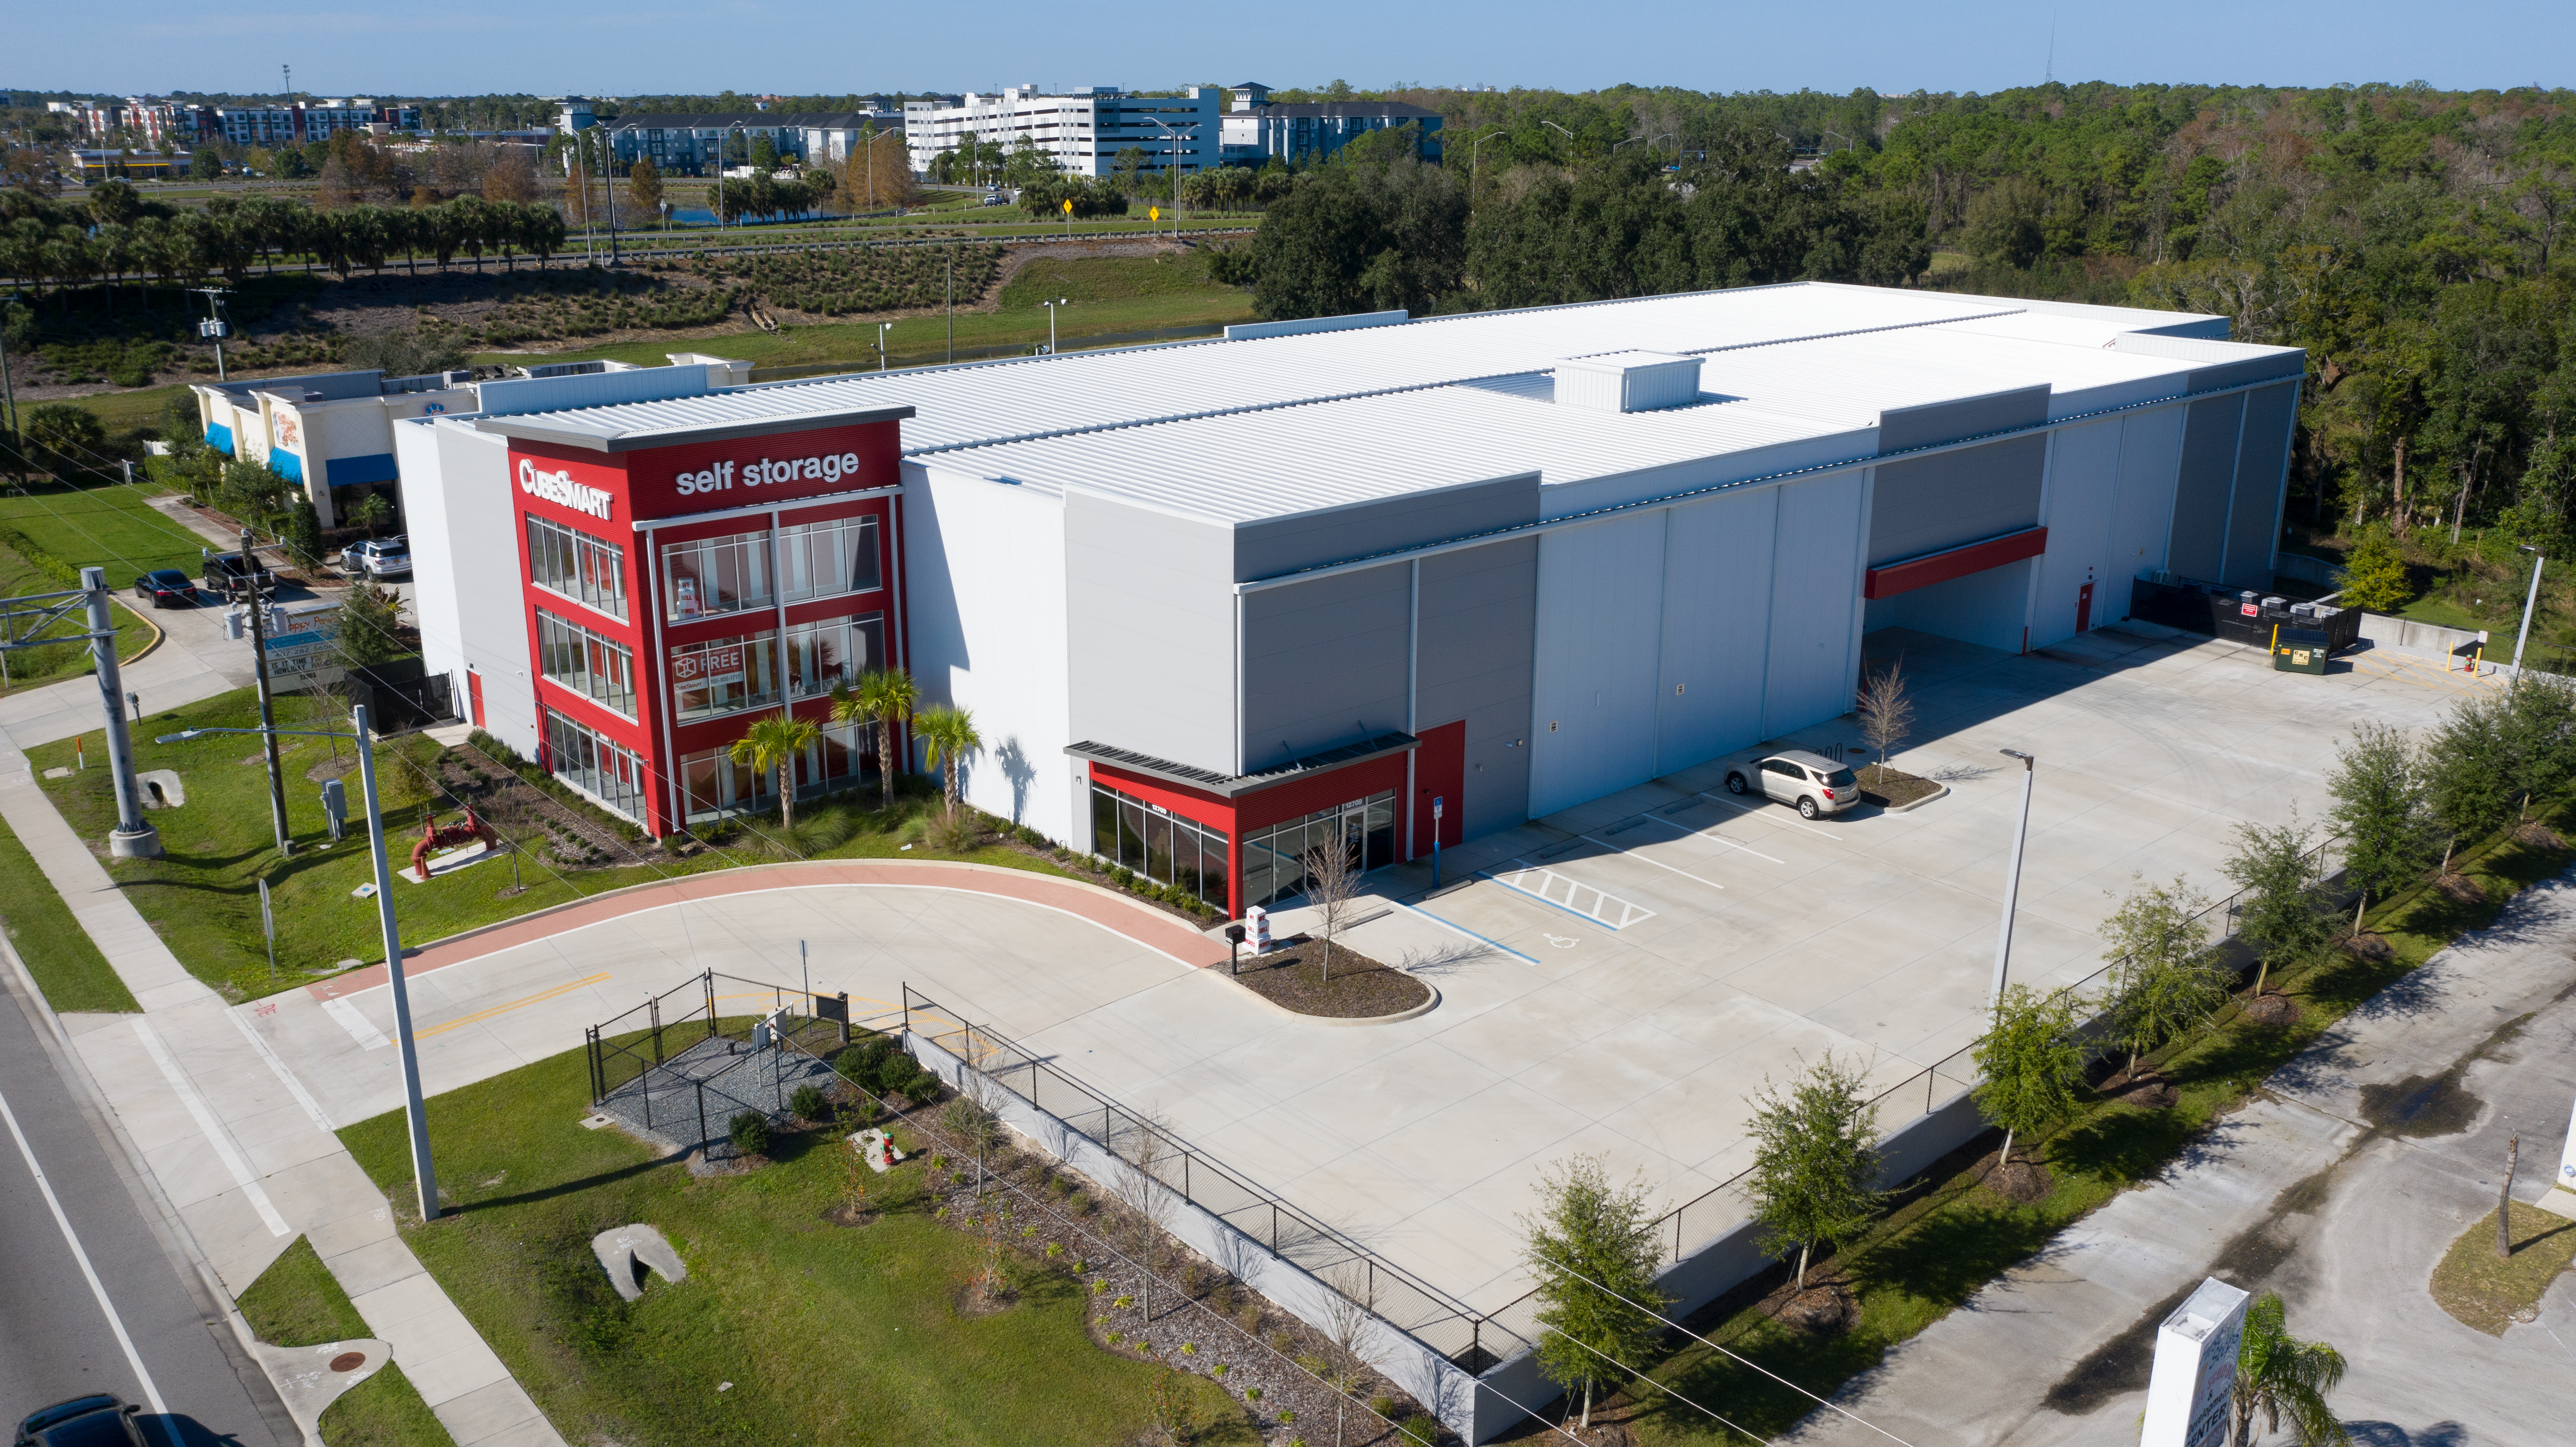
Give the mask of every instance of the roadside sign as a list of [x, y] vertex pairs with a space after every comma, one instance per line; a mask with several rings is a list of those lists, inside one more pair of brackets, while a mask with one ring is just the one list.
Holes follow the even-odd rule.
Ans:
[[1070, 216], [1073, 209], [1073, 201], [1068, 198], [1061, 201], [1061, 208], [1066, 215]]
[[1159, 206], [1149, 208], [1149, 220], [1158, 221], [1160, 215]]
[[269, 886], [264, 878], [257, 881], [262, 917], [264, 937], [273, 945], [274, 939], [274, 926], [270, 900]]

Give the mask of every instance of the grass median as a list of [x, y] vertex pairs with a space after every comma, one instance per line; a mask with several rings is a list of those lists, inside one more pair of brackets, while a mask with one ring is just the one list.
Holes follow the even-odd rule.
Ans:
[[[237, 1300], [245, 1320], [260, 1340], [279, 1347], [313, 1346], [371, 1336], [351, 1301], [305, 1237], [299, 1237]], [[452, 1447], [453, 1439], [397, 1365], [390, 1362], [326, 1407], [319, 1423], [321, 1437], [332, 1447]]]
[[[281, 740], [287, 813], [297, 852], [285, 861], [275, 855], [265, 762], [256, 736], [220, 735], [164, 745], [154, 740], [193, 727], [256, 727], [258, 705], [248, 689], [148, 717], [134, 732], [137, 769], [174, 769], [187, 793], [185, 806], [153, 812], [166, 852], [154, 860], [105, 860], [103, 840], [116, 822], [112, 781], [103, 767], [40, 781], [57, 807], [189, 971], [236, 1002], [292, 987], [337, 969], [341, 960], [382, 961], [376, 903], [353, 893], [373, 879], [354, 773], [344, 777], [354, 824], [342, 842], [331, 844], [317, 776], [347, 771], [351, 745], [306, 737]], [[396, 881], [395, 903], [404, 941], [410, 947], [617, 888], [774, 859], [733, 847], [687, 857], [660, 856], [649, 866], [578, 868], [542, 862], [543, 835], [523, 839], [515, 894], [511, 860], [499, 856], [419, 884]], [[944, 854], [927, 847], [917, 797], [900, 801], [894, 814], [859, 814], [854, 832], [812, 858], [956, 859], [1056, 874], [1054, 867], [1021, 850], [991, 844], [963, 854]], [[379, 779], [422, 778], [440, 752], [433, 740], [415, 735], [378, 744]], [[280, 728], [346, 728], [345, 723], [309, 700], [288, 695], [277, 710]], [[388, 810], [394, 868], [402, 868], [421, 829], [422, 805]], [[74, 740], [29, 749], [36, 770], [74, 763]], [[258, 885], [267, 880], [277, 932], [275, 973], [263, 938]], [[102, 739], [84, 739], [94, 762], [104, 757]], [[440, 813], [453, 823], [455, 807], [441, 799]], [[819, 811], [808, 803], [799, 822]]]
[[[1994, 1143], [1982, 1139], [1954, 1153], [1899, 1193], [1890, 1212], [1863, 1238], [1810, 1273], [1843, 1283], [1858, 1300], [1859, 1320], [1841, 1335], [1814, 1334], [1778, 1319], [1780, 1271], [1767, 1271], [1685, 1321], [1690, 1330], [1825, 1398], [2043, 1246], [2055, 1235], [2122, 1191], [2150, 1180], [2196, 1138], [2340, 1019], [2467, 932], [2491, 924], [2513, 895], [2576, 864], [2576, 850], [2498, 836], [2455, 862], [2486, 896], [2470, 901], [2422, 883], [2371, 912], [2368, 923], [2390, 946], [2384, 959], [2339, 952], [2309, 966], [2273, 971], [2270, 981], [2300, 1005], [2297, 1021], [2275, 1029], [2248, 1019], [2231, 1003], [2211, 1028], [2145, 1058], [2180, 1094], [2169, 1109], [2149, 1109], [2095, 1096], [2078, 1116], [2029, 1146], [2055, 1179], [2049, 1195], [2025, 1205], [1986, 1187], [1982, 1171]], [[1812, 1399], [1707, 1346], [1691, 1343], [1656, 1357], [1647, 1374], [1665, 1388], [1631, 1385], [1607, 1410], [1646, 1444], [1711, 1444], [1756, 1441], [1712, 1422], [1678, 1399], [1725, 1403], [1728, 1416], [1766, 1439], [1786, 1432], [1812, 1409]], [[2544, 819], [2561, 829], [2576, 810], [2563, 800]], [[1524, 1428], [1513, 1440], [1549, 1435]]]
[[5, 821], [0, 823], [0, 928], [55, 1011], [138, 1012], [140, 1007]]
[[[1033, 1270], [1015, 1303], [1000, 1311], [959, 1310], [976, 1265], [974, 1240], [929, 1218], [914, 1164], [873, 1180], [869, 1223], [849, 1229], [824, 1218], [841, 1197], [848, 1155], [828, 1133], [783, 1134], [751, 1173], [700, 1179], [613, 1129], [586, 1130], [587, 1064], [576, 1050], [431, 1099], [428, 1126], [450, 1214], [425, 1228], [406, 1219], [404, 1239], [567, 1440], [668, 1443], [1080, 1444], [1138, 1442], [1151, 1428], [1161, 1368], [1104, 1352], [1086, 1334], [1083, 1294], [1069, 1273]], [[650, 1279], [636, 1303], [620, 1301], [589, 1249], [593, 1234], [633, 1222], [657, 1226], [688, 1267], [685, 1281]], [[339, 1132], [376, 1184], [399, 1202], [412, 1194], [405, 1120], [398, 1110]], [[1259, 1439], [1213, 1382], [1179, 1373], [1200, 1443], [1250, 1445]]]

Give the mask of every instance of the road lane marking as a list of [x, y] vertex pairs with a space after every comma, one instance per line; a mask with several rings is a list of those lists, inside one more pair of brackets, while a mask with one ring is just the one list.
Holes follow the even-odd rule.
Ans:
[[224, 1165], [274, 1236], [284, 1237], [293, 1233], [215, 1116], [145, 1018], [137, 1017], [133, 1022], [138, 1036]]
[[168, 1409], [100, 1279], [4, 1095], [0, 1093], [0, 1120], [4, 1120], [22, 1157], [45, 1200], [82, 1273], [133, 1371], [153, 1412], [166, 1423]]
[[341, 996], [324, 1001], [322, 1007], [326, 1014], [339, 1024], [366, 1050], [371, 1051], [389, 1047], [392, 1043], [388, 1037], [374, 1026], [359, 1012], [349, 997]]

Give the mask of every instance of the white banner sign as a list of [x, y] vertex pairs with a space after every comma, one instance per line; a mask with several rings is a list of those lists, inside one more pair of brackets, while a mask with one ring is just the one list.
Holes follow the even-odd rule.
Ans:
[[2159, 1326], [2140, 1447], [2223, 1447], [2228, 1430], [2232, 1391], [2249, 1292], [2209, 1277]]

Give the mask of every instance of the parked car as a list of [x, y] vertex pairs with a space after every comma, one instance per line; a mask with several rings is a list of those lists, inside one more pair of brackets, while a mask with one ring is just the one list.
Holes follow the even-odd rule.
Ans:
[[72, 1399], [39, 1410], [20, 1421], [13, 1447], [146, 1447], [145, 1440], [133, 1418], [143, 1410], [141, 1404], [126, 1404], [113, 1395], [101, 1394]]
[[1741, 796], [1754, 792], [1756, 782], [1766, 798], [1794, 806], [1805, 819], [1845, 812], [1859, 803], [1860, 792], [1855, 775], [1848, 767], [1811, 752], [1794, 750], [1763, 756], [1744, 769], [1731, 770], [1723, 780], [1728, 793]]
[[373, 579], [410, 575], [412, 567], [406, 534], [386, 539], [364, 541], [345, 548], [341, 556], [341, 565], [344, 571], [354, 574], [362, 572]]
[[202, 587], [208, 592], [225, 599], [252, 588], [265, 594], [274, 588], [273, 572], [254, 553], [237, 552], [209, 553], [205, 556], [202, 575]]
[[141, 576], [135, 580], [134, 590], [138, 599], [151, 602], [156, 608], [171, 607], [194, 607], [198, 601], [197, 590], [193, 580], [180, 569], [160, 569]]

